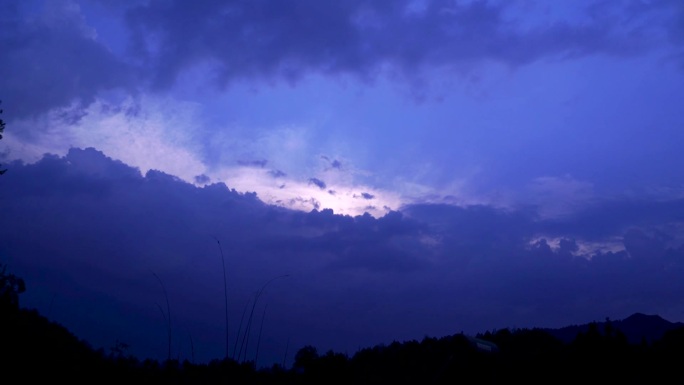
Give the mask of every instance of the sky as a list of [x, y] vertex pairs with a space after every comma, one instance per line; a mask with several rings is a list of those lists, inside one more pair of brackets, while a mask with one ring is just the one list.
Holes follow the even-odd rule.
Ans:
[[0, 144], [0, 165], [8, 170], [0, 179], [0, 262], [27, 282], [21, 303], [60, 323], [97, 348], [110, 349], [120, 340], [139, 358], [167, 359], [169, 321], [172, 357], [203, 362], [227, 356], [263, 365], [290, 364], [297, 350], [305, 345], [352, 355], [358, 349], [391, 342], [507, 328], [552, 327], [626, 317], [636, 312], [660, 315], [672, 321], [684, 321], [684, 113], [684, 2], [677, 0], [576, 1], [284, 0], [217, 1], [0, 0], [0, 97], [6, 129]]

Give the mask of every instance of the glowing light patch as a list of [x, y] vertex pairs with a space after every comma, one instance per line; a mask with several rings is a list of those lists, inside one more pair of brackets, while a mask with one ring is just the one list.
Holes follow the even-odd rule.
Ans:
[[[361, 215], [366, 212], [376, 217], [382, 216], [391, 210], [396, 210], [401, 206], [402, 201], [398, 194], [373, 188], [368, 186], [331, 183], [326, 183], [325, 189], [307, 180], [290, 179], [283, 177], [274, 177], [271, 170], [252, 167], [237, 167], [233, 168], [225, 168], [215, 173], [213, 179], [221, 181], [230, 187], [241, 192], [256, 192], [258, 197], [266, 203], [297, 210], [309, 211], [313, 210], [332, 209], [334, 213], [346, 215]], [[374, 198], [368, 199], [369, 194]]]
[[[462, 192], [462, 181], [452, 185], [446, 195], [430, 187], [399, 180], [393, 190], [374, 187], [359, 182], [370, 175], [367, 171], [355, 169], [352, 160], [337, 156], [333, 157], [312, 152], [308, 128], [288, 126], [267, 130], [251, 139], [229, 129], [213, 132], [213, 139], [225, 153], [237, 156], [248, 155], [248, 159], [241, 161], [230, 156], [218, 159], [218, 164], [208, 165], [202, 154], [206, 148], [193, 136], [197, 131], [201, 106], [197, 104], [143, 97], [137, 100], [127, 99], [117, 104], [111, 104], [103, 100], [97, 100], [85, 109], [75, 106], [28, 121], [14, 122], [15, 128], [30, 133], [24, 136], [8, 135], [5, 141], [11, 149], [5, 159], [34, 163], [47, 153], [63, 156], [72, 148], [95, 148], [109, 157], [139, 169], [143, 175], [152, 169], [161, 171], [198, 186], [216, 182], [221, 182], [241, 193], [254, 192], [265, 203], [292, 209], [305, 211], [331, 209], [337, 214], [356, 216], [366, 213], [378, 218], [393, 210], [400, 210], [406, 203], [419, 202], [463, 203], [473, 199], [464, 199]], [[246, 154], [236, 153], [240, 147]]]

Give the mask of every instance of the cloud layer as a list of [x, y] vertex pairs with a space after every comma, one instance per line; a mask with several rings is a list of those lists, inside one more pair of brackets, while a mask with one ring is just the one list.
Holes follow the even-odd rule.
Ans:
[[[97, 96], [108, 97], [117, 92], [139, 92], [172, 88], [180, 78], [199, 68], [202, 73], [201, 81], [219, 89], [238, 82], [294, 82], [310, 74], [347, 75], [367, 82], [384, 75], [407, 83], [416, 91], [430, 79], [430, 70], [446, 70], [450, 73], [467, 74], [477, 65], [491, 62], [514, 68], [544, 59], [574, 59], [590, 55], [632, 56], [656, 49], [664, 50], [669, 58], [681, 57], [684, 32], [680, 22], [684, 9], [678, 1], [630, 1], [590, 3], [575, 2], [554, 7], [542, 2], [454, 1], [397, 1], [382, 3], [359, 0], [332, 3], [307, 0], [292, 0], [274, 4], [268, 1], [204, 1], [201, 5], [178, 1], [155, 1], [125, 4], [60, 2], [5, 3], [2, 7], [2, 27], [5, 36], [0, 40], [5, 71], [13, 75], [0, 77], [0, 87], [16, 118], [33, 116], [55, 109], [65, 109], [66, 119], [77, 120], [80, 108], [92, 103]], [[98, 12], [115, 19], [98, 30], [84, 15]]]
[[[655, 202], [621, 200], [598, 202], [575, 215], [546, 220], [533, 209], [501, 209], [488, 206], [412, 205], [381, 217], [336, 215], [330, 210], [300, 212], [266, 205], [253, 194], [238, 193], [221, 183], [197, 187], [154, 169], [144, 174], [93, 149], [73, 149], [64, 157], [46, 156], [34, 164], [13, 163], [2, 179], [0, 257], [15, 272], [26, 279], [28, 288], [21, 301], [62, 323], [97, 346], [110, 347], [118, 339], [131, 344], [133, 354], [163, 358], [166, 352], [164, 323], [157, 306], [165, 300], [155, 274], [165, 283], [171, 303], [175, 354], [187, 357], [191, 336], [198, 358], [205, 360], [224, 356], [223, 292], [219, 240], [225, 255], [228, 274], [231, 347], [236, 340], [242, 312], [258, 289], [275, 276], [290, 275], [271, 283], [257, 307], [259, 314], [267, 304], [262, 351], [264, 361], [280, 362], [289, 338], [291, 346], [309, 344], [352, 353], [356, 348], [399, 339], [508, 327], [557, 326], [607, 317], [620, 318], [635, 312], [657, 313], [672, 319], [684, 319], [680, 298], [684, 295], [683, 199]], [[617, 249], [601, 248], [618, 243]]]
[[[552, 18], [543, 4], [484, 1], [398, 1], [382, 3], [359, 0], [336, 3], [305, 0], [274, 3], [266, 1], [239, 2], [211, 1], [193, 7], [181, 1], [155, 2], [129, 9], [127, 15], [137, 53], [148, 58], [154, 67], [155, 84], [162, 87], [170, 86], [183, 70], [204, 62], [213, 64], [217, 81], [224, 84], [247, 78], [287, 79], [293, 81], [312, 72], [331, 74], [348, 74], [369, 80], [388, 66], [399, 75], [409, 77], [430, 68], [466, 69], [474, 63], [492, 61], [515, 67], [545, 58], [577, 57], [595, 54], [632, 55], [649, 49], [653, 31], [647, 23], [664, 8], [677, 7], [676, 3], [662, 2], [640, 7], [634, 2], [605, 3], [588, 5], [577, 3], [568, 9], [580, 15], [580, 19], [569, 17]], [[519, 17], [526, 12], [537, 13], [540, 20]]]

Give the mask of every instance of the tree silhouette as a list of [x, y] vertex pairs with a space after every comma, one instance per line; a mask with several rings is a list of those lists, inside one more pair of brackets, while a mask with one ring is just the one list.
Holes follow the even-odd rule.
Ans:
[[305, 371], [310, 370], [317, 360], [318, 360], [319, 356], [316, 348], [310, 345], [306, 345], [297, 352], [295, 356], [294, 365], [295, 370]]
[[0, 271], [0, 308], [6, 308], [15, 310], [19, 310], [19, 303], [18, 296], [25, 291], [25, 284], [23, 279], [17, 277], [13, 274], [7, 274], [6, 271], [7, 266], [0, 265], [2, 268]]

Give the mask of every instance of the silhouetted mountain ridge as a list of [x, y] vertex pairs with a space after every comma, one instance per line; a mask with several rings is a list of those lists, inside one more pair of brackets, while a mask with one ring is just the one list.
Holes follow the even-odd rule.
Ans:
[[[601, 322], [595, 322], [599, 331], [604, 331], [608, 322], [613, 329], [621, 331], [627, 338], [630, 344], [638, 344], [645, 341], [650, 344], [662, 338], [666, 332], [672, 330], [684, 327], [684, 323], [680, 322], [671, 322], [657, 315], [648, 315], [641, 313], [635, 313], [630, 316], [622, 320], [608, 320]], [[545, 328], [542, 330], [557, 338], [565, 343], [569, 343], [573, 341], [579, 333], [585, 333], [589, 330], [591, 322], [580, 325], [573, 325], [555, 329]]]
[[[473, 338], [460, 333], [439, 338], [426, 337], [421, 341], [414, 340], [363, 348], [351, 356], [330, 350], [320, 355], [315, 347], [307, 345], [297, 352], [293, 366], [289, 370], [277, 364], [269, 368], [256, 368], [253, 362], [239, 362], [229, 359], [212, 361], [207, 364], [196, 364], [186, 361], [170, 360], [162, 362], [147, 359], [143, 361], [125, 354], [125, 347], [118, 344], [107, 355], [103, 349], [93, 350], [87, 342], [79, 339], [64, 327], [31, 310], [4, 307], [0, 309], [0, 339], [3, 343], [1, 357], [6, 378], [21, 376], [27, 382], [37, 380], [47, 371], [53, 378], [68, 379], [75, 383], [86, 383], [93, 379], [106, 378], [114, 382], [136, 382], [185, 384], [234, 382], [248, 384], [309, 384], [329, 382], [363, 384], [398, 383], [446, 383], [464, 382], [507, 383], [523, 380], [540, 383], [549, 379], [546, 373], [566, 373], [569, 380], [578, 381], [588, 378], [603, 378], [632, 383], [656, 383], [675, 378], [684, 381], [678, 365], [667, 358], [679, 355], [684, 345], [684, 323], [668, 321], [659, 316], [636, 313], [620, 321], [593, 322], [556, 329], [503, 329]], [[619, 369], [605, 364], [605, 357], [613, 357], [621, 362]]]

